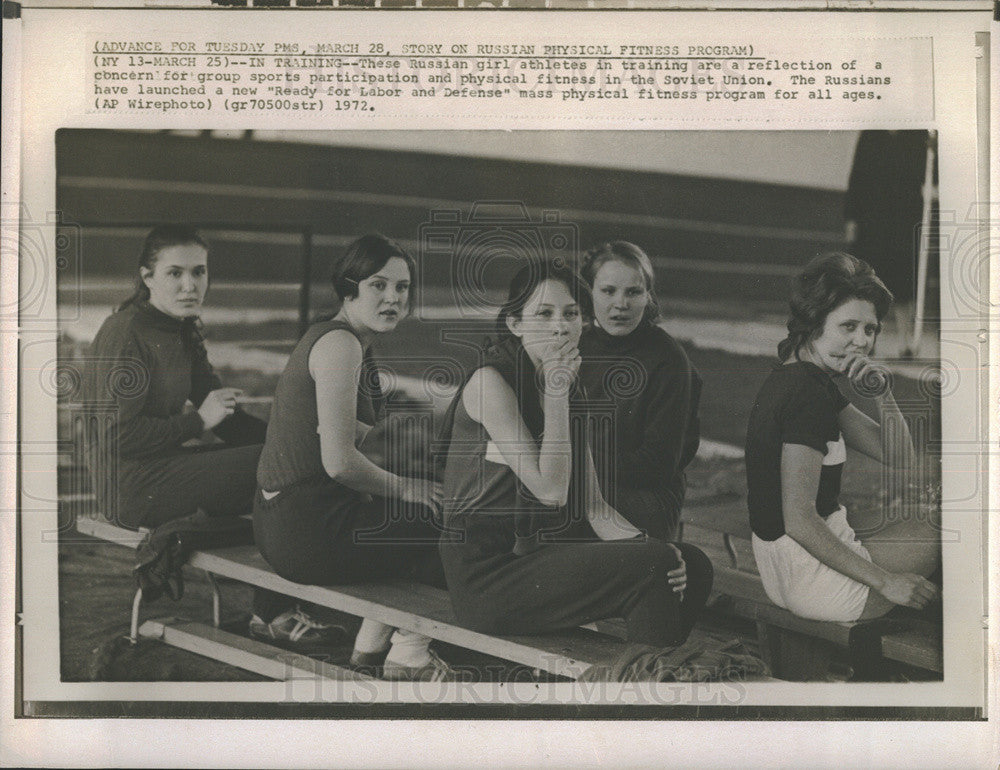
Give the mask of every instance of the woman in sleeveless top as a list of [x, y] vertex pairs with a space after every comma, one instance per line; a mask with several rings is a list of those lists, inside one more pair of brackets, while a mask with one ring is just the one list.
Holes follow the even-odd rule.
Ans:
[[455, 612], [462, 622], [481, 632], [501, 634], [537, 634], [612, 617], [625, 617], [629, 640], [660, 646], [679, 644], [687, 637], [707, 599], [711, 584], [711, 564], [702, 552], [688, 545], [678, 546], [644, 535], [605, 502], [597, 482], [587, 442], [587, 418], [578, 381], [581, 312], [589, 309], [589, 296], [579, 277], [565, 266], [534, 261], [516, 273], [497, 323], [497, 341], [486, 348], [484, 365], [472, 373], [453, 401], [445, 421], [448, 450], [444, 462], [444, 514], [446, 531], [440, 549]]
[[[199, 327], [202, 304], [209, 285], [208, 244], [194, 228], [180, 224], [163, 224], [150, 230], [140, 254], [135, 292], [102, 325], [94, 341], [86, 385], [88, 402], [115, 406], [115, 419], [102, 434], [92, 436], [88, 451], [99, 497], [114, 522], [125, 526], [155, 528], [189, 517], [236, 517], [250, 512], [255, 486], [255, 472], [266, 428], [263, 422], [243, 412], [236, 403], [241, 391], [223, 386], [209, 362]], [[319, 623], [297, 608], [290, 598], [256, 588], [250, 632], [303, 651], [327, 645], [337, 637], [336, 628]], [[184, 444], [198, 438], [208, 429], [225, 443], [189, 447]], [[195, 406], [195, 411], [184, 411], [187, 400]]]
[[[847, 446], [886, 465], [905, 471], [913, 463], [913, 448], [906, 424], [884, 377], [869, 357], [893, 297], [868, 264], [848, 254], [832, 253], [814, 258], [796, 279], [790, 304], [789, 336], [777, 347], [780, 361], [759, 392], [749, 419], [746, 446], [749, 508], [753, 550], [765, 590], [775, 603], [809, 619], [847, 621], [880, 617], [897, 604], [921, 609], [938, 599], [938, 588], [926, 578], [939, 564], [939, 520], [916, 517], [886, 526], [869, 536], [858, 540], [838, 499]], [[845, 377], [856, 391], [873, 397], [885, 426], [877, 423], [845, 399], [835, 382]]]
[[668, 540], [675, 536], [686, 489], [684, 470], [696, 454], [699, 442], [698, 406], [703, 382], [681, 346], [654, 322], [659, 314], [650, 259], [637, 245], [618, 240], [592, 249], [586, 256], [581, 273], [593, 292], [594, 322], [581, 336], [581, 378], [593, 408], [604, 418], [595, 420], [594, 459], [602, 489], [611, 504], [633, 525], [658, 538]]
[[[262, 554], [279, 575], [298, 583], [330, 585], [394, 578], [410, 578], [444, 587], [436, 546], [440, 533], [432, 517], [438, 503], [432, 481], [398, 476], [376, 465], [358, 448], [382, 413], [383, 401], [370, 349], [375, 337], [391, 333], [408, 311], [414, 263], [408, 252], [382, 235], [368, 234], [351, 244], [336, 268], [332, 284], [343, 306], [332, 320], [313, 324], [296, 346], [278, 383], [257, 475], [258, 489], [254, 504], [254, 534]], [[428, 647], [430, 638], [365, 619], [356, 640], [352, 665], [367, 670], [380, 670], [384, 678], [414, 680], [443, 680], [454, 674]]]

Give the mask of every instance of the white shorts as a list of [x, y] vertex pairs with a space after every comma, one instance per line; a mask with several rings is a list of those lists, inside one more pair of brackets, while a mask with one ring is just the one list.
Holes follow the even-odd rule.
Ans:
[[[773, 541], [766, 541], [752, 535], [752, 546], [759, 573], [768, 597], [776, 604], [804, 618], [819, 620], [849, 622], [859, 619], [867, 601], [870, 588], [823, 564], [786, 534]], [[864, 545], [859, 541], [846, 519], [846, 509], [841, 507], [824, 520], [828, 527], [847, 547], [869, 562], [872, 558]]]

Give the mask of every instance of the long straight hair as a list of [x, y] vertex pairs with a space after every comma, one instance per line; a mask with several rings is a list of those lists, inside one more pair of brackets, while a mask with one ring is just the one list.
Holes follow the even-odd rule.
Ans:
[[142, 268], [153, 271], [161, 251], [169, 247], [196, 244], [209, 251], [209, 245], [197, 230], [189, 225], [177, 223], [166, 223], [155, 226], [146, 236], [138, 261], [136, 282], [132, 294], [118, 307], [116, 312], [125, 309], [131, 305], [149, 300], [151, 292], [143, 280], [141, 273]]

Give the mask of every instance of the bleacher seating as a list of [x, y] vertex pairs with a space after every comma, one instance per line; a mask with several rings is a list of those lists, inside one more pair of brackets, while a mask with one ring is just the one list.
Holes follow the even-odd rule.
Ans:
[[[201, 569], [210, 575], [225, 577], [285, 594], [314, 604], [418, 632], [438, 640], [570, 679], [576, 679], [592, 666], [609, 664], [626, 644], [615, 634], [615, 625], [604, 626], [601, 632], [586, 627], [538, 636], [493, 636], [466, 629], [455, 619], [447, 592], [425, 585], [401, 581], [333, 587], [305, 585], [287, 581], [273, 572], [254, 546], [237, 546], [193, 553], [187, 567]], [[156, 638], [173, 645], [274, 678], [314, 676], [336, 679], [354, 679], [359, 675], [347, 669], [295, 655], [219, 629], [219, 607], [214, 607], [214, 627], [188, 620], [161, 618], [132, 623], [139, 636]], [[77, 532], [133, 547], [139, 542], [136, 533], [115, 526], [100, 518], [78, 517]], [[718, 641], [706, 638], [707, 645]], [[700, 638], [697, 629], [692, 638]], [[140, 609], [138, 599], [134, 611]]]
[[766, 595], [752, 556], [749, 523], [741, 508], [730, 503], [719, 505], [687, 505], [681, 517], [681, 539], [696, 544], [711, 557], [715, 571], [715, 590], [726, 597], [728, 612], [756, 623], [761, 653], [775, 675], [784, 679], [812, 679], [822, 675], [834, 648], [846, 648], [856, 678], [878, 678], [884, 669], [883, 660], [895, 661], [939, 674], [943, 673], [941, 625], [919, 620], [893, 620], [881, 619], [865, 622], [846, 623], [807, 620], [777, 606]]

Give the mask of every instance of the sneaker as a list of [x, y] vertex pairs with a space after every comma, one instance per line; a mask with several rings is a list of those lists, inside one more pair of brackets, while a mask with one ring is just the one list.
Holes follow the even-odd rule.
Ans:
[[388, 651], [388, 647], [386, 650], [374, 652], [361, 652], [357, 650], [352, 651], [348, 667], [355, 672], [376, 678], [381, 677], [383, 667]]
[[383, 665], [381, 678], [385, 680], [398, 681], [429, 682], [459, 681], [459, 672], [452, 668], [432, 650], [428, 650], [431, 660], [422, 666], [408, 666], [390, 661], [386, 661]]
[[299, 608], [281, 613], [269, 623], [265, 623], [261, 618], [255, 615], [250, 619], [249, 632], [256, 639], [291, 650], [308, 650], [333, 647], [345, 644], [349, 637], [347, 631], [343, 626], [325, 623], [315, 620]]

